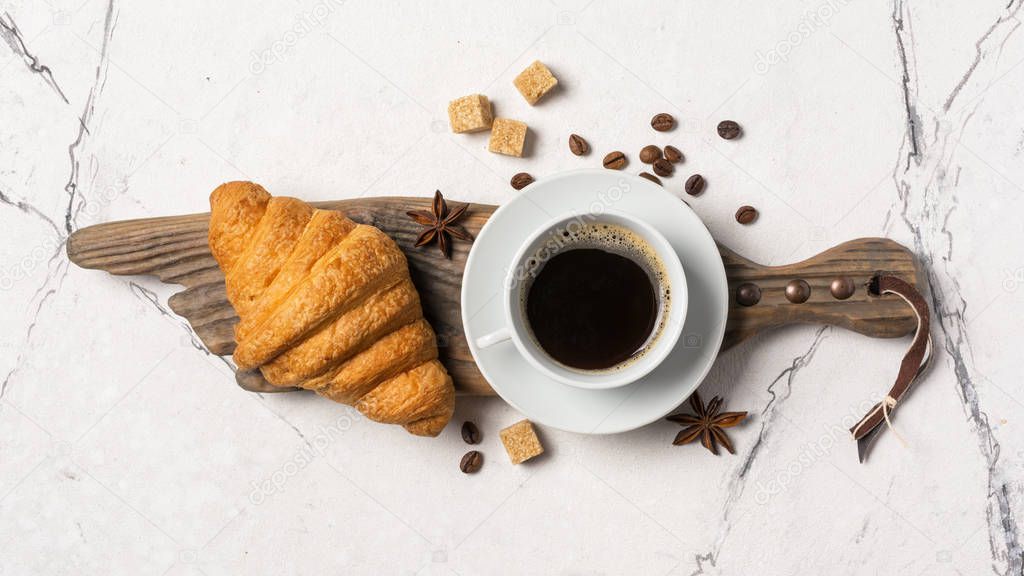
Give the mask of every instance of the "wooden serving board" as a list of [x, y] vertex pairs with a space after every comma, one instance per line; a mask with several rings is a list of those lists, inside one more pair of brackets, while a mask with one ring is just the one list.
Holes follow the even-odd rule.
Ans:
[[[900, 244], [886, 238], [863, 238], [846, 242], [799, 263], [773, 267], [757, 264], [720, 245], [719, 249], [725, 266], [731, 298], [723, 351], [764, 330], [792, 323], [814, 323], [840, 326], [872, 337], [898, 337], [912, 332], [917, 324], [912, 310], [898, 296], [870, 296], [864, 286], [874, 273], [882, 271], [900, 276], [924, 292], [926, 277], [913, 254]], [[207, 246], [208, 213], [105, 223], [78, 230], [67, 241], [69, 260], [84, 268], [104, 270], [115, 275], [152, 275], [164, 282], [182, 285], [186, 288], [169, 299], [170, 309], [186, 318], [211, 353], [227, 356], [234, 350], [233, 327], [237, 319], [225, 293], [224, 279]], [[405, 215], [409, 209], [430, 209], [428, 198], [380, 197], [317, 203], [316, 207], [343, 211], [354, 221], [377, 226], [394, 238], [407, 255], [413, 280], [420, 293], [425, 315], [437, 332], [441, 359], [451, 374], [460, 394], [486, 395], [495, 394], [476, 367], [464, 335], [460, 305], [461, 279], [470, 245], [456, 240], [450, 261], [442, 257], [436, 246], [413, 247], [420, 228]], [[472, 203], [461, 223], [475, 236], [497, 207]], [[806, 303], [794, 304], [785, 299], [784, 286], [792, 279], [803, 279], [811, 286], [811, 296]], [[760, 302], [749, 308], [736, 304], [735, 287], [747, 282], [757, 284], [763, 293]], [[830, 296], [829, 285], [836, 276], [850, 276], [858, 288], [851, 298], [841, 301]], [[248, 390], [267, 392], [288, 391], [270, 386], [256, 373], [239, 373], [239, 384]]]

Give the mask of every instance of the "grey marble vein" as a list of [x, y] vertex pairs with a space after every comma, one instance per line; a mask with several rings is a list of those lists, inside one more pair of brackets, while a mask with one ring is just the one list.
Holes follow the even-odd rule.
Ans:
[[[1017, 12], [1020, 8], [1020, 3], [1015, 0], [1011, 0], [1007, 5], [1007, 12], [995, 21], [975, 43], [975, 58], [960, 79], [945, 101], [943, 107], [946, 111], [950, 110], [953, 103], [972, 76], [979, 65], [986, 56], [990, 38], [1008, 22], [1013, 22], [1012, 28], [1004, 33], [1004, 40], [999, 45], [1000, 52], [1006, 41], [1021, 23], [1016, 17]], [[1016, 1], [1016, 8], [1012, 7]]]
[[[1000, 444], [979, 398], [976, 382], [979, 376], [974, 360], [970, 334], [965, 316], [968, 304], [961, 290], [953, 261], [955, 234], [948, 227], [949, 215], [958, 207], [955, 191], [959, 180], [955, 174], [950, 182], [949, 171], [960, 137], [983, 99], [977, 97], [960, 114], [952, 114], [952, 105], [981, 69], [996, 66], [987, 55], [1000, 49], [1021, 23], [1016, 19], [1024, 2], [1013, 0], [1006, 5], [1005, 13], [975, 42], [975, 58], [947, 97], [941, 112], [935, 112], [934, 149], [918, 156], [918, 134], [914, 131], [917, 96], [915, 84], [905, 83], [903, 97], [908, 104], [908, 129], [893, 176], [898, 196], [896, 209], [913, 236], [916, 251], [928, 271], [941, 346], [949, 357], [957, 383], [958, 395], [968, 422], [976, 435], [977, 446], [986, 464], [988, 478], [986, 514], [993, 572], [1004, 575], [1024, 575], [1024, 549], [1021, 544], [1018, 519], [1022, 496], [1012, 474], [1000, 460]], [[911, 68], [906, 52], [915, 48], [904, 39], [905, 22], [911, 17], [909, 4], [901, 0], [895, 0], [893, 17], [900, 59], [904, 67]], [[911, 150], [904, 161], [906, 147]]]
[[894, 4], [894, 9], [892, 15], [896, 36], [897, 50], [901, 71], [901, 81], [903, 89], [903, 105], [906, 111], [907, 131], [907, 137], [910, 149], [907, 155], [907, 162], [918, 158], [921, 150], [920, 145], [918, 128], [921, 122], [916, 106], [916, 93], [912, 93], [911, 86], [911, 67], [908, 61], [907, 44], [912, 40], [908, 38], [909, 32], [906, 27], [903, 12], [904, 8], [902, 0], [897, 0]]
[[213, 354], [208, 350], [190, 324], [164, 305], [156, 293], [133, 281], [128, 281], [129, 289], [135, 297], [154, 308], [163, 317], [181, 328], [185, 333], [191, 346], [204, 354], [220, 361], [234, 372], [235, 366], [225, 357]]
[[[808, 349], [798, 356], [794, 357], [790, 364], [775, 376], [767, 388], [770, 398], [760, 412], [760, 429], [753, 445], [745, 455], [738, 472], [730, 479], [722, 512], [723, 522], [718, 536], [710, 552], [695, 555], [697, 568], [690, 576], [705, 574], [705, 562], [713, 567], [717, 565], [721, 548], [731, 528], [730, 513], [736, 501], [742, 496], [746, 483], [746, 476], [757, 457], [784, 400], [791, 395], [796, 376], [800, 371], [811, 363], [822, 342], [832, 329], [830, 325], [818, 328]], [[785, 390], [776, 391], [777, 385], [785, 380]]]
[[[57, 293], [67, 273], [68, 267], [67, 261], [60, 257], [67, 236], [51, 218], [31, 203], [24, 199], [16, 200], [0, 189], [0, 205], [9, 206], [46, 224], [54, 233], [55, 237], [54, 248], [46, 263], [47, 269], [47, 275], [43, 282], [35, 291], [30, 301], [32, 312], [29, 323], [25, 331], [23, 342], [27, 345], [30, 341], [38, 322], [38, 317], [47, 301]], [[4, 397], [11, 383], [23, 364], [27, 351], [23, 348], [19, 353], [13, 366], [0, 382], [0, 400]]]
[[31, 203], [24, 199], [14, 199], [0, 188], [0, 204], [10, 206], [27, 215], [33, 216], [48, 225], [53, 230], [56, 235], [62, 239], [65, 237], [65, 233], [59, 228], [55, 221]]
[[[69, 263], [62, 255], [62, 249], [68, 236], [76, 227], [75, 218], [86, 202], [78, 191], [79, 166], [78, 149], [83, 144], [95, 106], [95, 101], [105, 82], [107, 62], [107, 50], [116, 19], [113, 0], [109, 0], [106, 13], [103, 48], [96, 68], [95, 81], [86, 104], [84, 113], [79, 119], [79, 128], [76, 139], [68, 148], [71, 165], [71, 174], [65, 189], [69, 197], [63, 230], [47, 215], [26, 201], [16, 201], [6, 194], [2, 194], [1, 202], [40, 219], [55, 230], [58, 239], [52, 253], [45, 264], [47, 268], [46, 278], [35, 291], [30, 301], [32, 312], [23, 340], [24, 346], [19, 352], [13, 366], [0, 382], [0, 399], [6, 394], [10, 385], [22, 367], [41, 312], [48, 301], [58, 293], [68, 272]], [[16, 53], [32, 60], [31, 68], [47, 78], [53, 78], [47, 67], [39, 65], [34, 56], [29, 56], [20, 33], [8, 14], [4, 13], [7, 20], [0, 19], [0, 33]]]
[[116, 23], [116, 12], [114, 0], [109, 0], [104, 21], [104, 34], [99, 57], [95, 71], [93, 84], [91, 88], [82, 113], [79, 117], [79, 127], [76, 138], [68, 147], [68, 152], [70, 163], [70, 175], [64, 189], [68, 196], [67, 204], [65, 212], [65, 228], [68, 233], [72, 233], [77, 226], [77, 215], [87, 202], [81, 195], [79, 184], [80, 165], [79, 150], [90, 133], [90, 125], [94, 114], [97, 98], [104, 88], [109, 64], [109, 47]]
[[[831, 331], [831, 326], [823, 326], [818, 329], [808, 350], [801, 355], [793, 359], [791, 364], [779, 373], [768, 386], [767, 391], [772, 397], [761, 411], [760, 416], [761, 427], [754, 445], [745, 457], [739, 472], [735, 480], [742, 480], [750, 470], [759, 452], [770, 425], [777, 413], [779, 403], [791, 396], [793, 383], [798, 372], [808, 365], [813, 359], [814, 355], [821, 343], [825, 338], [827, 332]], [[786, 386], [780, 398], [775, 388], [784, 378]]]
[[69, 100], [54, 77], [52, 71], [48, 66], [41, 64], [39, 58], [29, 51], [23, 36], [11, 15], [6, 12], [0, 19], [0, 36], [17, 56], [22, 60], [31, 72], [40, 76], [44, 81], [66, 104], [70, 104]]
[[0, 399], [3, 399], [15, 377], [21, 369], [28, 352], [28, 347], [39, 321], [39, 316], [48, 300], [58, 293], [67, 275], [69, 265], [67, 259], [60, 258], [60, 247], [50, 258], [47, 265], [48, 269], [46, 279], [35, 292], [29, 304], [32, 308], [32, 313], [22, 341], [25, 345], [19, 352], [13, 366], [0, 382]]
[[266, 399], [262, 394], [258, 394], [257, 396], [260, 403], [264, 408], [283, 423], [294, 431], [296, 435], [300, 438], [307, 448], [313, 449], [313, 445], [303, 432], [293, 423], [280, 414], [279, 412], [273, 409], [267, 404]]

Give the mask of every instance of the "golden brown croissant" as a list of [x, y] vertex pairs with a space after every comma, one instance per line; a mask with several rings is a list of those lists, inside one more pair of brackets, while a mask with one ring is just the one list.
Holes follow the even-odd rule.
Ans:
[[240, 319], [235, 329], [237, 346], [233, 356], [240, 370], [260, 369], [267, 381], [276, 386], [301, 386], [336, 401], [356, 406], [366, 417], [382, 423], [399, 424], [415, 435], [437, 436], [454, 412], [454, 389], [449, 375], [439, 361], [435, 335], [423, 315], [418, 294], [410, 278], [406, 258], [394, 241], [375, 227], [356, 224], [339, 212], [315, 209], [298, 199], [272, 196], [257, 183], [232, 182], [221, 185], [211, 194], [210, 249], [224, 273], [228, 297]]

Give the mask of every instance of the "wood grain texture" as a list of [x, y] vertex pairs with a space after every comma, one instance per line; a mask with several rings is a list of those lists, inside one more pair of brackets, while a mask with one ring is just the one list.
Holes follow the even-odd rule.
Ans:
[[[770, 268], [747, 260], [725, 247], [719, 246], [728, 277], [731, 301], [723, 351], [761, 331], [792, 323], [833, 324], [875, 337], [899, 337], [912, 331], [916, 323], [911, 309], [895, 296], [874, 297], [863, 286], [877, 270], [899, 275], [923, 292], [925, 277], [911, 251], [885, 238], [866, 238], [846, 242], [803, 262]], [[187, 319], [209, 350], [218, 355], [230, 355], [234, 349], [233, 326], [238, 320], [226, 296], [223, 277], [207, 246], [208, 213], [105, 223], [76, 231], [67, 242], [69, 260], [84, 268], [104, 270], [116, 275], [152, 275], [164, 282], [182, 285], [186, 288], [169, 299], [171, 310]], [[463, 332], [460, 301], [462, 275], [470, 245], [456, 240], [450, 261], [442, 257], [435, 245], [417, 249], [413, 245], [421, 228], [406, 216], [407, 210], [430, 208], [430, 198], [382, 197], [315, 203], [318, 208], [342, 210], [354, 221], [377, 226], [395, 239], [408, 258], [412, 278], [420, 293], [425, 315], [438, 334], [439, 352], [460, 393], [474, 395], [494, 394], [474, 363]], [[461, 223], [474, 237], [497, 207], [472, 203]], [[812, 288], [809, 301], [795, 305], [785, 300], [784, 285], [795, 278], [805, 279]], [[844, 302], [832, 298], [828, 288], [833, 277], [850, 276], [858, 286], [855, 295]], [[756, 283], [762, 290], [762, 300], [752, 308], [737, 305], [735, 299], [736, 286], [746, 282]], [[268, 392], [288, 391], [268, 385], [258, 373], [238, 373], [238, 383], [248, 390]]]
[[[829, 324], [849, 329], [869, 336], [888, 338], [910, 334], [916, 327], [916, 318], [910, 307], [901, 299], [892, 295], [874, 296], [868, 293], [866, 284], [877, 272], [884, 272], [904, 278], [922, 293], [926, 293], [926, 276], [912, 253], [900, 244], [886, 238], [863, 238], [843, 243], [804, 261], [793, 264], [771, 267], [756, 264], [720, 245], [719, 249], [725, 264], [730, 294], [730, 309], [723, 349], [727, 349], [764, 330], [795, 323]], [[736, 287], [747, 282], [755, 283], [761, 290], [762, 295], [759, 304], [748, 307], [738, 305], [736, 297]], [[786, 284], [795, 279], [803, 279], [811, 288], [810, 298], [802, 304], [789, 303], [785, 295]], [[851, 277], [856, 287], [855, 293], [847, 300], [837, 300], [830, 294], [831, 281], [840, 276]]]

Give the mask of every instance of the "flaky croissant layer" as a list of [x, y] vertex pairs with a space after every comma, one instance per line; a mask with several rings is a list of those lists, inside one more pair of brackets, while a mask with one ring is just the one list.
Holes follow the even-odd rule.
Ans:
[[454, 412], [454, 389], [450, 377], [439, 360], [434, 332], [423, 317], [419, 296], [411, 280], [405, 255], [391, 238], [375, 227], [354, 223], [338, 211], [320, 210], [294, 198], [273, 197], [259, 185], [249, 182], [228, 182], [212, 192], [209, 247], [224, 273], [228, 297], [241, 321], [234, 327], [237, 346], [233, 357], [241, 370], [260, 369], [267, 381], [276, 386], [300, 386], [339, 402], [353, 405], [373, 421], [404, 426], [412, 434], [436, 437]]

